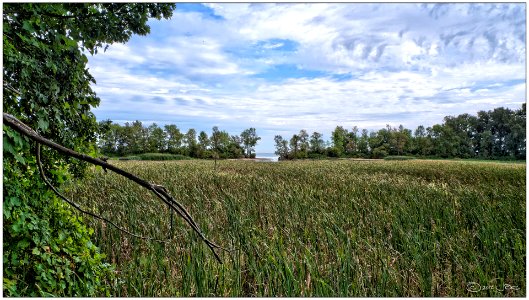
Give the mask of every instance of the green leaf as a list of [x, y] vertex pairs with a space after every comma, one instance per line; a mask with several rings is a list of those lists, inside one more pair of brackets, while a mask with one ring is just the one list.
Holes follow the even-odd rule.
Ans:
[[30, 243], [29, 241], [25, 239], [26, 240], [22, 240], [17, 243], [17, 247], [22, 248], [20, 249], [24, 249], [31, 244]]
[[14, 156], [16, 160], [20, 163], [24, 165], [26, 164], [26, 160], [23, 158], [25, 157], [23, 157], [17, 153], [15, 153]]
[[45, 131], [47, 130], [49, 125], [48, 121], [41, 118], [41, 119], [38, 120], [38, 128], [43, 129], [41, 130]]
[[40, 250], [36, 247], [32, 250], [32, 254], [36, 255], [40, 255], [41, 254]]
[[24, 29], [29, 32], [31, 32], [31, 33], [35, 31], [35, 28], [34, 30], [33, 26], [30, 21], [24, 21], [23, 24], [23, 29]]
[[13, 206], [18, 206], [20, 205], [20, 201], [18, 197], [10, 197], [10, 204]]
[[4, 135], [3, 138], [3, 149], [4, 153], [6, 151], [14, 155], [16, 154], [15, 150], [14, 150], [13, 146], [8, 138]]

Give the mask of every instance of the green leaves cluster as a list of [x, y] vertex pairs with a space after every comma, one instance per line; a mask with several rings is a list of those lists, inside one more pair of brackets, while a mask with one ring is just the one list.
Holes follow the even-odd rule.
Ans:
[[97, 128], [95, 117], [89, 110], [101, 102], [90, 86], [96, 82], [86, 66], [88, 61], [86, 53], [93, 54], [115, 42], [124, 43], [134, 34], [144, 35], [149, 33], [148, 18], [167, 18], [171, 16], [175, 4], [117, 4], [109, 3], [93, 4], [89, 3], [43, 4], [26, 3], [22, 4], [5, 4], [3, 18], [4, 84], [4, 111], [17, 117], [32, 128], [37, 129], [47, 137], [67, 147], [82, 151], [89, 151], [95, 139], [94, 134]]
[[92, 230], [86, 228], [81, 219], [72, 213], [69, 207], [47, 190], [36, 171], [34, 157], [28, 157], [22, 162], [13, 163], [9, 161], [11, 154], [4, 151], [4, 167], [3, 171], [4, 191], [3, 214], [3, 262], [4, 266], [3, 289], [3, 296], [106, 296], [109, 292], [107, 286], [113, 275], [111, 266], [103, 262], [104, 256], [90, 240]]
[[[149, 33], [148, 18], [169, 18], [172, 14], [175, 4], [52, 3], [5, 3], [3, 8], [3, 111], [14, 116], [47, 138], [79, 152], [95, 154], [95, 134], [98, 127], [95, 117], [90, 110], [101, 102], [90, 86], [96, 82], [87, 67], [87, 53], [92, 55], [116, 42], [124, 43], [134, 34], [144, 35]], [[80, 218], [76, 217], [67, 206], [51, 193], [40, 179], [33, 154], [35, 149], [25, 138], [5, 126], [3, 132], [3, 212], [4, 216], [3, 231], [3, 295], [8, 296], [92, 296], [107, 295], [106, 281], [112, 278], [111, 266], [103, 262], [104, 257], [90, 241], [90, 233]], [[44, 158], [43, 162], [50, 170], [48, 176], [56, 186], [72, 175], [82, 176], [86, 168], [84, 164], [43, 149]]]

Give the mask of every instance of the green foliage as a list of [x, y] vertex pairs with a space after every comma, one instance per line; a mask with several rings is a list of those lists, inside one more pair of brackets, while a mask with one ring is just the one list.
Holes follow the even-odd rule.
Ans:
[[[150, 29], [146, 22], [149, 17], [158, 19], [171, 16], [174, 5], [168, 4], [122, 4], [104, 3], [100, 4], [82, 3], [53, 4], [31, 3], [6, 3], [3, 7], [3, 47], [4, 63], [3, 67], [4, 91], [3, 102], [5, 111], [15, 116], [32, 128], [36, 129], [45, 136], [66, 147], [89, 153], [95, 138], [97, 124], [94, 116], [90, 109], [97, 106], [100, 101], [90, 86], [96, 81], [88, 71], [86, 51], [94, 55], [99, 49], [115, 42], [125, 43], [133, 34], [147, 34]], [[55, 155], [52, 159], [63, 161], [73, 166], [78, 162]], [[83, 174], [81, 169], [78, 175]]]
[[193, 158], [186, 156], [177, 154], [159, 153], [144, 153], [142, 154], [134, 155], [132, 156], [120, 157], [117, 159], [121, 161], [138, 160], [156, 161], [171, 160], [188, 160], [193, 159]]
[[[418, 126], [413, 136], [411, 130], [404, 128], [401, 124], [397, 129], [388, 125], [384, 128], [370, 133], [364, 128], [358, 137], [358, 129], [355, 125], [350, 132], [342, 126], [337, 126], [332, 133], [332, 147], [326, 148], [326, 156], [331, 157], [356, 157], [380, 159], [388, 156], [407, 156], [411, 155], [434, 158], [462, 158], [466, 159], [477, 158], [483, 159], [520, 160], [525, 159], [526, 127], [526, 109], [524, 103], [519, 110], [512, 110], [501, 107], [487, 112], [483, 111], [478, 112], [477, 117], [466, 114], [445, 117], [443, 124], [436, 124], [431, 127]], [[284, 144], [282, 136], [276, 136], [276, 153], [282, 159], [290, 159], [311, 157], [314, 153], [323, 154], [321, 134], [314, 132], [310, 140], [310, 147], [303, 146], [302, 137], [307, 135], [302, 129], [299, 134], [294, 134], [290, 140], [290, 149]]]
[[197, 139], [197, 131], [192, 128], [188, 130], [186, 134], [182, 134], [176, 125], [166, 125], [163, 129], [154, 124], [147, 127], [143, 126], [142, 122], [138, 120], [129, 125], [128, 121], [124, 126], [118, 124], [114, 124], [109, 120], [99, 122], [98, 146], [101, 152], [110, 156], [125, 156], [133, 154], [134, 156], [145, 153], [167, 153], [205, 159], [215, 158], [240, 158], [244, 156], [245, 152], [248, 157], [255, 156], [254, 147], [260, 138], [256, 134], [253, 128], [246, 130], [239, 136], [230, 136], [228, 132], [219, 130], [217, 126], [213, 127], [211, 136], [209, 138], [207, 132], [201, 131], [198, 135], [198, 142]]
[[416, 159], [415, 157], [405, 156], [386, 156], [385, 158], [384, 156], [384, 160], [411, 160]]
[[[3, 296], [37, 296], [41, 297], [58, 296], [109, 296], [109, 284], [113, 278], [112, 266], [102, 261], [105, 257], [91, 241], [92, 230], [85, 227], [81, 218], [72, 213], [70, 208], [45, 187], [35, 170], [35, 159], [31, 157], [25, 159], [24, 163], [9, 161], [10, 153], [4, 152], [4, 161], [3, 178], [4, 184], [3, 221], [3, 263], [4, 267], [3, 288]], [[56, 172], [55, 176], [56, 180], [63, 180], [67, 173]]]
[[120, 157], [117, 159], [125, 161], [132, 160], [140, 160], [142, 159], [138, 156], [128, 156], [124, 157]]
[[[257, 143], [261, 138], [257, 135], [256, 130], [255, 128], [250, 128], [245, 130], [240, 134], [241, 140], [242, 138], [242, 143], [246, 152], [245, 151], [245, 156], [251, 158], [252, 154]], [[255, 157], [255, 155], [252, 156]]]
[[[3, 7], [3, 111], [11, 114], [47, 138], [82, 153], [96, 154], [94, 143], [98, 126], [90, 109], [97, 106], [100, 101], [90, 86], [96, 82], [87, 67], [88, 58], [85, 53], [96, 54], [98, 50], [115, 42], [125, 43], [133, 34], [145, 34], [149, 33], [148, 18], [166, 18], [171, 16], [175, 4], [52, 3], [5, 3]], [[34, 158], [34, 145], [29, 144], [27, 139], [4, 127], [3, 187], [4, 207], [3, 241], [4, 259], [4, 296], [106, 296], [110, 270], [95, 245], [91, 243], [89, 231], [69, 209], [47, 189], [39, 177]], [[48, 174], [54, 185], [58, 186], [73, 174], [81, 178], [85, 173], [86, 164], [44, 149], [43, 164], [51, 169]]]
[[[97, 241], [114, 262], [122, 278], [112, 285], [114, 295], [124, 297], [170, 297], [174, 296], [225, 297], [468, 297], [514, 296], [523, 298], [526, 294], [526, 166], [522, 164], [464, 161], [390, 161], [378, 160], [364, 161], [344, 160], [284, 161], [277, 163], [258, 163], [246, 161], [225, 161], [213, 170], [211, 162], [200, 160], [156, 163], [142, 161], [116, 162], [119, 166], [152, 182], [163, 184], [188, 210], [209, 238], [234, 251], [221, 253], [223, 264], [217, 264], [209, 250], [182, 221], [173, 223], [172, 243], [164, 244], [120, 238], [120, 232], [106, 228], [97, 220], [91, 220]], [[90, 180], [68, 186], [69, 193], [82, 203], [94, 205], [94, 210], [108, 213], [109, 218], [121, 222], [133, 231], [160, 238], [168, 237], [171, 229], [168, 210], [153, 197], [145, 197], [141, 188], [114, 174], [94, 169]], [[470, 281], [495, 288], [473, 293], [466, 288]], [[505, 283], [518, 289], [503, 289]], [[95, 204], [92, 199], [105, 198]], [[189, 240], [198, 242], [182, 243]]]
[[182, 155], [167, 154], [161, 153], [147, 153], [143, 154], [140, 154], [134, 157], [138, 157], [141, 160], [186, 160], [193, 159], [189, 157]]

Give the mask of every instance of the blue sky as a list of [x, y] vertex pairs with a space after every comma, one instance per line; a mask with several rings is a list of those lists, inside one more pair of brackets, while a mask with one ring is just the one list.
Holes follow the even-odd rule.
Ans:
[[214, 125], [235, 135], [250, 127], [255, 127], [262, 139], [256, 148], [257, 152], [274, 152], [273, 138], [277, 133], [288, 139], [301, 129], [322, 132], [326, 140], [337, 125], [350, 129], [354, 126], [373, 130], [401, 124], [413, 130], [419, 125], [429, 126], [441, 122], [444, 116], [488, 110], [499, 106], [518, 108], [526, 99], [526, 50], [525, 3], [511, 4], [426, 4], [412, 3], [371, 4], [361, 3], [306, 4], [226, 3], [202, 4], [178, 4], [171, 20], [149, 21], [151, 32], [148, 36], [134, 36], [127, 44], [112, 44], [106, 52], [89, 57], [89, 67], [97, 82], [93, 87], [101, 99], [101, 105], [93, 110], [98, 120], [109, 119], [119, 123], [138, 120], [148, 124], [155, 122], [160, 125], [175, 124], [184, 132], [191, 128], [209, 133]]

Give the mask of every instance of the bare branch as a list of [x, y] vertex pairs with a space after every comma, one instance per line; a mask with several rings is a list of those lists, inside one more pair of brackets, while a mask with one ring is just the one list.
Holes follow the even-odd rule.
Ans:
[[137, 238], [146, 240], [150, 240], [165, 243], [169, 241], [165, 240], [162, 240], [143, 236], [132, 233], [121, 227], [117, 225], [111, 221], [103, 217], [88, 211], [83, 210], [79, 205], [66, 197], [59, 192], [49, 181], [45, 175], [41, 161], [41, 144], [37, 143], [36, 142], [37, 146], [36, 155], [38, 167], [41, 176], [43, 180], [46, 184], [56, 195], [79, 211], [83, 213], [91, 216], [95, 218], [103, 221], [111, 225], [120, 231]]
[[21, 95], [20, 91], [17, 90], [10, 85], [11, 84], [4, 83], [4, 87], [11, 91], [13, 93], [19, 95]]
[[165, 191], [165, 188], [155, 184], [152, 184], [136, 176], [106, 162], [103, 160], [86, 155], [72, 150], [56, 143], [41, 136], [35, 131], [13, 116], [3, 112], [3, 123], [40, 144], [45, 145], [63, 154], [91, 163], [91, 164], [100, 166], [112, 171], [126, 178], [135, 182], [141, 186], [151, 191], [174, 211], [178, 213], [199, 236], [203, 240], [213, 253], [218, 262], [222, 263], [221, 259], [215, 251], [215, 249], [228, 250], [219, 246], [207, 239], [191, 216], [180, 203], [179, 203]]

